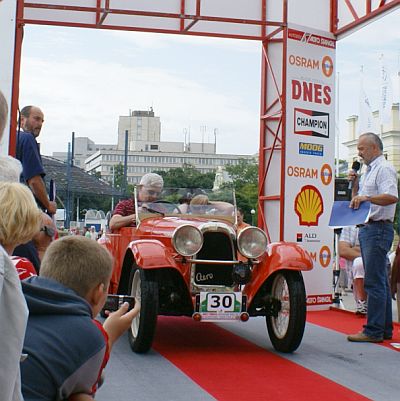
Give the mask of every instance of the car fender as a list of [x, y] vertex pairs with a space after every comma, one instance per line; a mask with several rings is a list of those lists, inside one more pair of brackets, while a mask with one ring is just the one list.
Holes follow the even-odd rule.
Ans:
[[261, 287], [274, 272], [281, 270], [287, 270], [308, 271], [313, 268], [313, 262], [311, 257], [307, 251], [296, 243], [280, 242], [268, 244], [266, 257], [261, 260], [259, 264], [255, 264], [252, 273], [252, 279], [244, 288], [243, 293], [247, 296], [249, 304]]
[[164, 244], [157, 240], [152, 240], [140, 240], [132, 241], [129, 245], [137, 265], [144, 269], [156, 269], [160, 268], [169, 267], [175, 268], [179, 270], [177, 264], [175, 260], [172, 256], [168, 248]]

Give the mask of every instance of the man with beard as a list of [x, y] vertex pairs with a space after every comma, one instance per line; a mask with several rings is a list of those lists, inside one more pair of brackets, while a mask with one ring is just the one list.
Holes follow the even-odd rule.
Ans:
[[40, 153], [39, 145], [36, 140], [40, 133], [44, 119], [43, 113], [38, 107], [32, 106], [26, 106], [21, 111], [21, 127], [23, 131], [17, 133], [17, 157], [21, 162], [23, 169], [21, 181], [29, 186], [39, 206], [50, 215], [55, 214], [57, 206], [55, 202], [49, 200], [46, 190], [44, 179], [45, 174]]

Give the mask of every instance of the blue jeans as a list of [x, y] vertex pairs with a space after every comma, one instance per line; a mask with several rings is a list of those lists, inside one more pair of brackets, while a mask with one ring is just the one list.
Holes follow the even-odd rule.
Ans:
[[364, 333], [368, 336], [381, 339], [384, 336], [392, 336], [393, 327], [392, 320], [392, 313], [391, 296], [387, 269], [388, 263], [387, 254], [391, 247], [394, 236], [394, 233], [392, 224], [383, 222], [371, 222], [360, 228], [359, 233], [359, 239], [365, 272], [364, 287], [368, 297], [367, 300], [368, 311], [367, 316], [367, 323], [364, 327]]

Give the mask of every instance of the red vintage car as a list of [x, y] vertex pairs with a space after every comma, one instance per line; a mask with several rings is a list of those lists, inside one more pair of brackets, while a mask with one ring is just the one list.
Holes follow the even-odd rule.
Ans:
[[[284, 242], [268, 243], [265, 233], [258, 228], [249, 226], [237, 234], [235, 197], [233, 190], [211, 191], [184, 189], [164, 189], [158, 201], [142, 206], [135, 193], [135, 205], [137, 212], [136, 227], [126, 227], [107, 235], [103, 243], [114, 257], [114, 265], [109, 293], [131, 295], [141, 300], [141, 312], [133, 322], [128, 333], [130, 345], [134, 352], [141, 353], [147, 352], [151, 347], [156, 329], [158, 315], [189, 316], [198, 322], [236, 320], [244, 323], [252, 316], [265, 316], [269, 336], [275, 349], [282, 352], [292, 352], [300, 345], [304, 331], [306, 315], [306, 295], [301, 271], [313, 269], [312, 260], [306, 251], [297, 244]], [[208, 198], [206, 203], [196, 205], [195, 198], [199, 195]]]

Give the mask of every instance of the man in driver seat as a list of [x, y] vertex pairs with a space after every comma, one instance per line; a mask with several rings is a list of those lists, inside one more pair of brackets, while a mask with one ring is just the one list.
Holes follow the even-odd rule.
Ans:
[[[112, 231], [127, 226], [134, 226], [136, 223], [136, 215], [134, 199], [132, 198], [120, 201], [116, 206], [113, 212], [113, 215], [110, 221], [110, 228]], [[138, 201], [143, 202], [153, 202], [159, 198], [163, 188], [163, 178], [159, 175], [155, 173], [148, 173], [143, 176], [138, 186]]]

